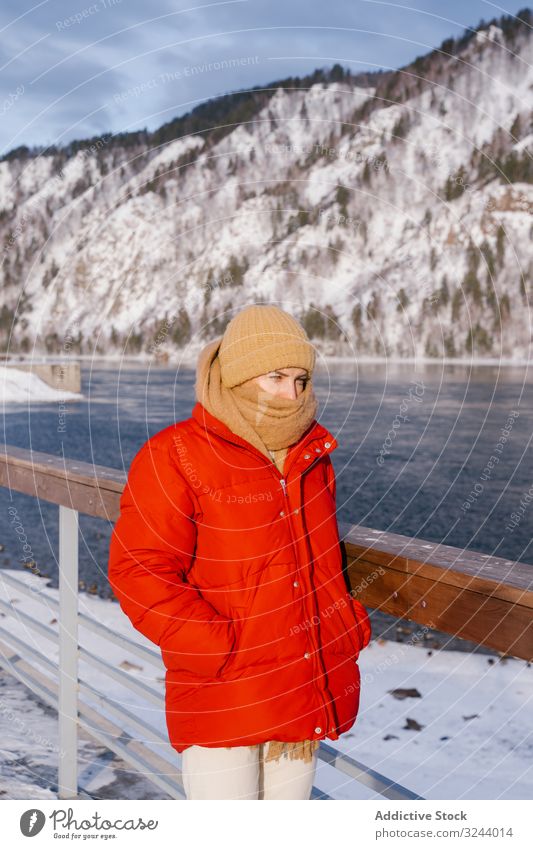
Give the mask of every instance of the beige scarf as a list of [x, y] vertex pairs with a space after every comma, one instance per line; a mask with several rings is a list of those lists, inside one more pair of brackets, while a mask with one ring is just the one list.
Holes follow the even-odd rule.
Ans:
[[[235, 433], [245, 439], [274, 461], [281, 474], [289, 446], [297, 442], [315, 418], [317, 403], [310, 378], [305, 388], [295, 400], [275, 396], [263, 390], [254, 382], [227, 388], [221, 383], [218, 350], [221, 340], [221, 336], [204, 347], [199, 355], [196, 376], [196, 398], [211, 414], [223, 422]], [[319, 744], [319, 740], [307, 740], [296, 742], [274, 741], [269, 742], [265, 761], [278, 760], [285, 751], [290, 759], [301, 759], [310, 762]], [[264, 744], [254, 744], [253, 749], [260, 748], [262, 754]]]

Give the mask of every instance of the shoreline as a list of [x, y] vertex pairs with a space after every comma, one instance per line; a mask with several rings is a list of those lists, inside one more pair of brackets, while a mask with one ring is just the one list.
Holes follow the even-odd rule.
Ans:
[[[457, 365], [492, 367], [496, 366], [525, 368], [533, 365], [533, 359], [519, 358], [521, 359], [486, 357], [475, 359], [463, 357], [459, 358], [411, 357], [402, 358], [398, 357], [364, 356], [352, 357], [345, 355], [322, 354], [318, 352], [320, 358], [317, 362], [317, 370], [321, 367], [322, 363], [343, 363], [355, 365], [374, 364], [417, 365], [453, 366]], [[195, 367], [201, 347], [197, 352], [179, 357], [173, 357], [169, 356], [168, 360], [156, 359], [149, 354], [79, 354], [62, 358], [58, 356], [45, 356], [21, 358], [17, 360], [8, 360], [0, 361], [0, 365], [9, 365], [16, 368], [17, 363], [23, 364], [32, 363], [62, 363], [75, 361], [86, 362], [102, 362], [146, 364], [151, 364], [155, 367], [177, 367], [182, 366]]]

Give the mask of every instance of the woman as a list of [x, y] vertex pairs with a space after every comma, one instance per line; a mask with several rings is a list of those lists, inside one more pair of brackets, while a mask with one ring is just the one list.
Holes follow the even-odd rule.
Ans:
[[203, 348], [198, 359], [195, 405], [191, 417], [161, 430], [144, 444], [132, 461], [110, 547], [109, 580], [122, 608], [136, 629], [160, 646], [166, 670], [166, 720], [171, 745], [182, 755], [182, 773], [187, 799], [310, 799], [320, 739], [335, 740], [354, 725], [359, 703], [358, 652], [368, 644], [372, 630], [365, 607], [351, 596], [344, 577], [335, 506], [335, 476], [329, 454], [338, 446], [335, 437], [315, 419], [317, 404], [311, 383], [316, 354], [302, 326], [286, 312], [272, 305], [252, 305], [236, 314], [222, 336]]

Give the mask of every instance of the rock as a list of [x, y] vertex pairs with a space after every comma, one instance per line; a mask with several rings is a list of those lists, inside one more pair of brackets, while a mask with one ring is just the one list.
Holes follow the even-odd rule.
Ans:
[[123, 660], [119, 665], [120, 667], [124, 669], [129, 670], [136, 669], [134, 670], [143, 671], [143, 667], [131, 662], [127, 660]]
[[421, 730], [424, 726], [419, 723], [416, 719], [406, 717], [406, 723], [403, 729], [408, 730], [417, 730], [417, 731]]
[[387, 691], [396, 698], [401, 700], [410, 697], [419, 698], [422, 696], [416, 688], [394, 688], [394, 689]]

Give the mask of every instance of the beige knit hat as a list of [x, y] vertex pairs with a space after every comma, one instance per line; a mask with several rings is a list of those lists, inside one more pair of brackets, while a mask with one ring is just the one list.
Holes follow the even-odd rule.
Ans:
[[298, 367], [307, 369], [310, 376], [315, 364], [315, 351], [303, 327], [295, 318], [285, 311], [273, 305], [250, 305], [234, 316], [225, 329], [219, 349], [220, 369], [221, 381], [226, 387], [231, 388], [249, 379], [279, 368], [290, 367]]

